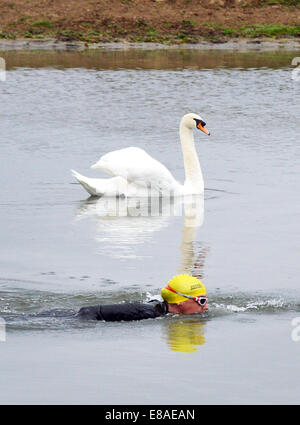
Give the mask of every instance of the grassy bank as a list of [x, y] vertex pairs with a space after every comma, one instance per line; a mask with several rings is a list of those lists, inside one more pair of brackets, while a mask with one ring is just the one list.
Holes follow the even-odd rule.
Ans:
[[296, 26], [278, 25], [274, 24], [264, 25], [260, 25], [242, 26], [234, 28], [230, 27], [224, 27], [217, 23], [209, 23], [203, 24], [201, 29], [194, 31], [191, 26], [185, 23], [175, 32], [166, 34], [165, 32], [161, 32], [154, 27], [143, 26], [143, 29], [137, 28], [132, 28], [126, 31], [121, 28], [114, 26], [109, 29], [102, 31], [92, 29], [88, 29], [79, 31], [70, 29], [64, 29], [52, 30], [49, 21], [37, 21], [27, 30], [23, 32], [5, 31], [0, 33], [0, 39], [14, 39], [21, 38], [35, 39], [54, 38], [63, 41], [72, 41], [76, 40], [90, 43], [107, 42], [116, 42], [126, 40], [129, 42], [152, 42], [166, 44], [196, 43], [202, 40], [210, 40], [213, 42], [220, 42], [235, 38], [247, 38], [251, 39], [265, 37], [271, 38], [300, 37], [300, 25]]
[[69, 41], [78, 40], [90, 43], [122, 41], [135, 42], [157, 42], [167, 44], [178, 43], [196, 43], [202, 40], [210, 40], [214, 42], [220, 42], [235, 38], [282, 38], [291, 37], [300, 39], [300, 0], [174, 0], [100, 0], [96, 1], [76, 0], [15, 0], [15, 2], [2, 2], [0, 12], [0, 38], [9, 39], [25, 38], [32, 39], [55, 38], [62, 41]]

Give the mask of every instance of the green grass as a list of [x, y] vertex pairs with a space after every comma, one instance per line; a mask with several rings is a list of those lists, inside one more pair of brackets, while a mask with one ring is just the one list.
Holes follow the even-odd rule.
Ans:
[[[262, 25], [247, 25], [241, 26], [237, 23], [233, 23], [231, 27], [225, 27], [216, 22], [207, 22], [198, 27], [194, 21], [186, 20], [182, 20], [180, 25], [176, 26], [164, 21], [162, 29], [148, 25], [143, 19], [137, 22], [124, 28], [121, 25], [110, 20], [96, 26], [82, 24], [78, 30], [64, 29], [57, 29], [63, 27], [60, 21], [55, 23], [45, 19], [41, 19], [31, 23], [26, 23], [26, 27], [18, 31], [7, 26], [8, 30], [0, 32], [0, 38], [12, 39], [21, 36], [28, 38], [37, 38], [50, 37], [65, 41], [79, 40], [90, 43], [103, 42], [112, 42], [124, 39], [133, 42], [149, 42], [167, 44], [172, 44], [196, 43], [202, 40], [206, 40], [214, 42], [224, 42], [229, 39], [234, 38], [248, 38], [248, 39], [265, 37], [277, 39], [291, 37], [300, 38], [300, 25], [289, 26], [276, 24]], [[19, 22], [25, 22], [29, 17], [22, 17]]]
[[300, 25], [290, 26], [274, 24], [263, 25], [255, 24], [257, 25], [242, 26], [234, 28], [228, 27], [223, 27], [217, 23], [204, 23], [201, 27], [201, 33], [204, 38], [209, 38], [212, 36], [214, 37], [218, 35], [228, 37], [243, 37], [247, 38], [266, 37], [274, 38], [287, 37], [300, 37]]
[[300, 6], [300, 4], [299, 0], [263, 0], [262, 2], [261, 0], [260, 6], [262, 6], [270, 4], [278, 4], [290, 6]]
[[196, 23], [195, 21], [187, 20], [182, 20], [181, 25], [182, 27], [191, 28], [191, 29], [195, 27]]
[[36, 39], [43, 39], [46, 37], [42, 34], [33, 34], [32, 32], [26, 31], [21, 35], [25, 38]]
[[250, 2], [246, 0], [245, 1], [245, 2], [241, 4], [241, 7], [245, 8], [249, 8], [264, 7], [270, 5], [279, 5], [290, 6], [294, 7], [295, 6], [299, 8], [300, 8], [300, 1], [298, 0], [260, 0], [258, 4], [256, 3]]
[[17, 38], [17, 34], [13, 32], [0, 32], [0, 39], [15, 39]]
[[19, 18], [19, 21], [20, 23], [25, 22], [32, 17], [28, 16], [26, 16], [24, 17]]
[[229, 28], [225, 28], [223, 29], [222, 30], [222, 34], [225, 35], [231, 36], [233, 35], [237, 35], [238, 33], [239, 32], [235, 29]]
[[239, 27], [238, 34], [243, 36], [252, 38], [264, 36], [267, 37], [273, 37], [277, 38], [283, 36], [300, 37], [300, 25], [296, 26], [288, 26], [273, 24], [267, 25], [254, 25], [250, 27]]
[[53, 27], [53, 23], [51, 21], [47, 20], [39, 20], [37, 21], [36, 21], [30, 24], [31, 27], [48, 28], [52, 28]]

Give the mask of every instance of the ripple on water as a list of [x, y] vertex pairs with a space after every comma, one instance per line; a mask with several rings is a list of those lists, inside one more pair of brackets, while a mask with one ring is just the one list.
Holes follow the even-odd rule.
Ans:
[[[40, 291], [25, 291], [21, 294], [9, 290], [0, 292], [0, 316], [4, 318], [11, 329], [37, 330], [79, 328], [87, 326], [73, 316], [83, 306], [102, 304], [116, 304], [126, 302], [147, 302], [151, 300], [161, 300], [159, 291], [154, 292], [132, 291], [132, 287], [127, 290], [116, 294], [111, 291], [86, 294], [59, 294]], [[231, 295], [210, 294], [209, 299], [209, 311], [197, 318], [201, 320], [208, 320], [212, 318], [237, 314], [242, 318], [247, 319], [247, 313], [256, 314], [274, 314], [288, 312], [300, 312], [300, 300], [289, 297], [277, 296], [273, 294], [254, 294], [245, 293], [241, 294]], [[172, 320], [172, 316], [168, 316], [167, 320]]]

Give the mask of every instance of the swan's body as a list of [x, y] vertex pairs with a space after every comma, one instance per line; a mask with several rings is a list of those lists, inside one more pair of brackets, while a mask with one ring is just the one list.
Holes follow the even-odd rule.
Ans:
[[194, 143], [193, 133], [193, 129], [198, 128], [208, 134], [204, 123], [199, 115], [193, 114], [187, 114], [182, 118], [180, 126], [180, 136], [182, 147], [186, 177], [184, 185], [177, 182], [168, 169], [158, 161], [153, 158], [142, 149], [135, 147], [131, 147], [111, 152], [102, 156], [98, 162], [90, 168], [97, 168], [113, 176], [111, 179], [102, 179], [88, 178], [72, 170], [73, 175], [82, 186], [93, 196], [123, 196], [127, 197], [140, 196], [148, 196], [149, 194], [166, 196], [169, 195], [178, 196], [188, 194], [199, 194], [203, 192], [204, 186], [202, 174], [199, 161]]

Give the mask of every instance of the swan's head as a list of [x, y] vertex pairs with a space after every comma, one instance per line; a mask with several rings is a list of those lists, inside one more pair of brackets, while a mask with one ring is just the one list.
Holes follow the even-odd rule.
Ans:
[[210, 133], [205, 126], [207, 125], [199, 115], [193, 113], [189, 113], [189, 114], [184, 115], [181, 121], [181, 125], [193, 130], [194, 129], [198, 129], [205, 133], [205, 134], [210, 135]]

